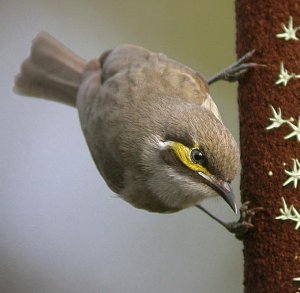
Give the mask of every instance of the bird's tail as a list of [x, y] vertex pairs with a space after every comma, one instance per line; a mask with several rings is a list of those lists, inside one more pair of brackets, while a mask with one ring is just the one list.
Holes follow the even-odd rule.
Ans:
[[14, 92], [21, 95], [42, 98], [59, 102], [73, 106], [76, 104], [76, 97], [79, 86], [81, 82], [83, 72], [86, 65], [86, 61], [78, 56], [46, 32], [40, 32], [32, 42], [31, 53], [29, 57], [22, 64], [20, 72], [15, 79]]

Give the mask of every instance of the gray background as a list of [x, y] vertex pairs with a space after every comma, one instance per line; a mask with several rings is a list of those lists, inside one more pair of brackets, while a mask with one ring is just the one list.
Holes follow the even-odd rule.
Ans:
[[[28, 55], [31, 39], [41, 30], [48, 31], [86, 59], [97, 57], [103, 51], [124, 42], [137, 44], [161, 52], [202, 72], [209, 77], [233, 61], [235, 57], [234, 1], [215, 0], [173, 1], [162, 0], [146, 1], [130, 0], [126, 1], [116, 0], [82, 1], [60, 0], [43, 1], [37, 0], [0, 0], [0, 66], [1, 70], [0, 89], [0, 140], [0, 293], [69, 292], [84, 292], [125, 293], [140, 292], [173, 293], [180, 292], [229, 293], [242, 292], [242, 244], [200, 211], [194, 208], [171, 215], [158, 215], [135, 209], [115, 196], [107, 187], [95, 168], [81, 132], [76, 111], [70, 107], [42, 100], [20, 97], [13, 94], [11, 90], [14, 77], [22, 60]], [[211, 88], [211, 92], [217, 103], [225, 123], [238, 139], [238, 117], [235, 85], [220, 82]], [[216, 199], [205, 203], [208, 208], [224, 219], [232, 221], [236, 217], [223, 202]], [[234, 187], [238, 194], [238, 181]]]

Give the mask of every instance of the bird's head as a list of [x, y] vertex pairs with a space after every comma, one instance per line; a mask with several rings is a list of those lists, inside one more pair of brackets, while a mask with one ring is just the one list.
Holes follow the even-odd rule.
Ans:
[[219, 119], [216, 118], [212, 113], [201, 107], [192, 107], [188, 106], [181, 106], [179, 113], [168, 118], [166, 124], [162, 126], [160, 134], [152, 136], [149, 142], [152, 147], [150, 151], [146, 152], [147, 160], [147, 168], [150, 174], [148, 178], [148, 184], [164, 205], [172, 209], [177, 210], [192, 206], [209, 197], [218, 196], [222, 197], [236, 213], [237, 211], [234, 195], [230, 184], [237, 174], [240, 164], [238, 147], [232, 135]]

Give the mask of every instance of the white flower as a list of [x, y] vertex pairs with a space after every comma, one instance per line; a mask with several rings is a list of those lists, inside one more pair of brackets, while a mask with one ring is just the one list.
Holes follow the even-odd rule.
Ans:
[[280, 69], [279, 78], [276, 82], [275, 84], [278, 85], [282, 83], [285, 87], [286, 86], [290, 79], [296, 76], [295, 75], [294, 73], [290, 74], [288, 72], [284, 67], [284, 65], [282, 61], [280, 64]]
[[300, 143], [300, 116], [298, 119], [298, 124], [297, 126], [292, 123], [288, 121], [287, 122], [289, 125], [293, 130], [291, 133], [284, 137], [284, 139], [288, 139], [292, 137], [296, 136], [297, 141], [299, 141]]
[[295, 229], [297, 230], [300, 226], [300, 215], [297, 210], [296, 210], [294, 206], [292, 208], [292, 213], [294, 214], [294, 218], [290, 220], [296, 221], [296, 224]]
[[[285, 200], [282, 196], [283, 208], [280, 208], [279, 212], [280, 210], [281, 215], [276, 217], [275, 219], [284, 220], [290, 220], [296, 222], [295, 230], [297, 230], [300, 226], [300, 215], [299, 213], [293, 205], [292, 205], [288, 208], [286, 204]], [[300, 277], [299, 280], [300, 282]], [[298, 281], [297, 279], [296, 281]]]
[[283, 124], [289, 122], [286, 120], [282, 119], [281, 109], [279, 107], [278, 110], [278, 114], [276, 111], [273, 106], [271, 106], [272, 114], [273, 112], [273, 117], [269, 118], [270, 121], [272, 121], [272, 125], [271, 123], [268, 127], [266, 127], [267, 130], [271, 130], [271, 129], [280, 127]]
[[299, 159], [293, 159], [293, 169], [294, 170], [290, 171], [285, 170], [285, 173], [290, 176], [289, 177], [283, 184], [283, 186], [285, 186], [292, 182], [293, 182], [294, 187], [295, 189], [297, 188], [298, 180], [300, 180], [300, 164], [298, 160]]
[[284, 38], [286, 40], [299, 40], [296, 35], [297, 30], [299, 29], [298, 27], [294, 28], [293, 25], [293, 19], [291, 15], [289, 19], [288, 27], [286, 27], [283, 23], [282, 26], [285, 32], [277, 34], [277, 38]]
[[293, 205], [292, 207], [291, 205], [289, 209], [287, 206], [284, 198], [282, 196], [283, 208], [279, 208], [281, 209], [279, 210], [281, 214], [281, 215], [276, 217], [275, 219], [286, 220], [287, 220], [293, 217], [292, 215], [292, 211]]
[[[298, 278], [293, 278], [293, 281], [298, 282], [300, 282], [300, 277], [296, 277]], [[299, 293], [299, 291], [295, 292], [298, 293]], [[297, 289], [300, 290], [300, 288]]]

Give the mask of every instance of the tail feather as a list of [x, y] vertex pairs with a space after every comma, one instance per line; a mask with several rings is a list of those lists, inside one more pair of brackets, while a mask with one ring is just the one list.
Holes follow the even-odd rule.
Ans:
[[82, 77], [84, 69], [86, 65], [86, 61], [78, 56], [46, 32], [40, 32], [32, 42], [31, 53], [29, 57], [22, 64], [20, 72], [15, 79], [14, 92], [21, 95], [48, 99], [70, 105], [75, 107], [77, 93]]

